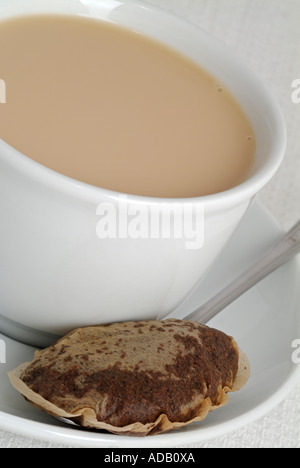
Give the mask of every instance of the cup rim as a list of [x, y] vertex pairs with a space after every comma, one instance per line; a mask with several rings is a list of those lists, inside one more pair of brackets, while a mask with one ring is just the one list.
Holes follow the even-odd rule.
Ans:
[[[244, 70], [247, 74], [249, 82], [253, 83], [263, 100], [261, 106], [265, 114], [268, 114], [269, 123], [272, 127], [273, 140], [272, 149], [266, 160], [258, 170], [244, 181], [230, 189], [205, 196], [182, 198], [166, 198], [145, 196], [119, 192], [85, 183], [55, 171], [33, 160], [26, 155], [20, 152], [0, 138], [0, 162], [3, 158], [5, 163], [32, 179], [36, 179], [41, 183], [53, 188], [88, 201], [99, 201], [102, 197], [116, 199], [122, 195], [126, 196], [129, 202], [148, 204], [167, 203], [200, 203], [206, 206], [221, 208], [225, 206], [237, 204], [256, 195], [273, 177], [281, 165], [284, 158], [287, 142], [287, 134], [286, 127], [282, 112], [266, 84], [253, 71], [233, 50], [211, 34], [187, 20], [157, 6], [134, 0], [96, 0], [78, 0], [81, 5], [94, 1], [97, 6], [105, 5], [111, 11], [121, 5], [126, 8], [126, 5], [132, 5], [137, 8], [157, 13], [167, 21], [175, 21], [192, 29], [207, 40], [215, 44], [221, 52], [225, 52], [236, 65], [238, 69]], [[24, 11], [9, 14], [10, 17], [25, 16]], [[96, 15], [90, 14], [84, 16], [97, 19]], [[67, 14], [73, 15], [74, 11]], [[45, 5], [50, 4], [46, 0]], [[47, 9], [43, 12], [47, 15]]]

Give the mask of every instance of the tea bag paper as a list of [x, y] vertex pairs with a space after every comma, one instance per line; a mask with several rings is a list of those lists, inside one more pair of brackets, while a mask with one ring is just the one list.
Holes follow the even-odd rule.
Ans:
[[82, 328], [73, 331], [52, 346], [42, 351], [36, 351], [33, 361], [22, 364], [9, 374], [12, 385], [33, 405], [49, 414], [88, 428], [107, 431], [117, 434], [144, 436], [166, 432], [206, 418], [209, 412], [224, 406], [228, 401], [228, 393], [238, 391], [246, 384], [250, 374], [250, 367], [247, 357], [237, 346], [234, 340], [221, 332], [202, 325], [173, 319], [163, 321], [126, 322]]

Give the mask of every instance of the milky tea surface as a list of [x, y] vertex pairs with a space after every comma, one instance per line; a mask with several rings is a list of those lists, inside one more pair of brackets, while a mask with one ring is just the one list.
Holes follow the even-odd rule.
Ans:
[[194, 197], [220, 192], [237, 185], [246, 179], [253, 164], [255, 144], [252, 128], [245, 114], [224, 86], [193, 62], [178, 53], [139, 34], [105, 22], [81, 17], [37, 15], [0, 21], [0, 76], [6, 83], [6, 103], [0, 105], [0, 137], [28, 157], [58, 172], [86, 183], [120, 192], [147, 196], [173, 198]]

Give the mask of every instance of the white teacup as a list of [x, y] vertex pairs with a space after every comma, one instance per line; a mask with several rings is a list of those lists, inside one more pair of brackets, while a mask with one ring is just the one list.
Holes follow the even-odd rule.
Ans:
[[[190, 295], [230, 238], [258, 191], [268, 183], [282, 162], [286, 143], [285, 125], [281, 113], [268, 90], [231, 50], [205, 32], [183, 20], [157, 8], [136, 1], [94, 0], [26, 0], [0, 0], [0, 18], [31, 13], [58, 13], [90, 16], [107, 20], [138, 31], [178, 50], [205, 68], [228, 87], [244, 109], [253, 126], [257, 146], [254, 166], [251, 174], [245, 182], [225, 192], [200, 198], [168, 200], [126, 195], [87, 185], [59, 174], [35, 162], [0, 140], [0, 319], [1, 331], [21, 340], [43, 346], [53, 339], [50, 335], [61, 335], [78, 326], [125, 320], [151, 319], [168, 314], [178, 306]], [[168, 210], [166, 216], [175, 213], [179, 220], [187, 213], [182, 235], [172, 235], [173, 223], [163, 239], [148, 226], [141, 239], [129, 224], [133, 208], [151, 216], [156, 208]], [[101, 231], [101, 216], [111, 206], [111, 215], [126, 223], [114, 238], [106, 238]]]

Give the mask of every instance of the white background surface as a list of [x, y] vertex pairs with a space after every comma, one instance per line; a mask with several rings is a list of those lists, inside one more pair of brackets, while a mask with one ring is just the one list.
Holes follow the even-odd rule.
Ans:
[[[300, 0], [146, 0], [150, 3], [172, 11], [209, 31], [229, 45], [254, 69], [269, 86], [283, 112], [286, 121], [288, 134], [288, 145], [285, 161], [276, 175], [266, 188], [259, 195], [259, 199], [277, 219], [284, 229], [290, 228], [300, 217], [300, 104], [294, 104], [291, 99], [292, 89], [292, 81], [300, 77]], [[300, 448], [300, 382], [287, 398], [264, 417], [239, 430], [222, 437], [193, 445], [193, 447], [220, 448]], [[0, 431], [0, 447], [7, 448], [54, 447], [58, 446]]]

